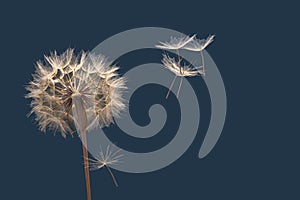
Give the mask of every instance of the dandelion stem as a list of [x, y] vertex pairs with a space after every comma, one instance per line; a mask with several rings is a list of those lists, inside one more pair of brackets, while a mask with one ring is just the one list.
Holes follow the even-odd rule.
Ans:
[[118, 187], [118, 185], [117, 181], [110, 168], [106, 165], [105, 166], [109, 172], [113, 180], [116, 187]]
[[175, 76], [170, 86], [167, 94], [165, 98], [168, 99], [168, 97], [173, 86], [177, 76]]
[[204, 58], [202, 50], [201, 49], [200, 53], [202, 60], [203, 72], [204, 77], [205, 75], [205, 67]]
[[91, 193], [90, 180], [89, 169], [88, 154], [86, 139], [86, 135], [85, 130], [82, 134], [81, 132], [82, 147], [83, 151], [84, 163], [85, 169], [84, 167], [85, 173], [86, 188], [87, 194], [87, 200], [91, 200]]
[[180, 69], [180, 74], [181, 72], [181, 64], [180, 66], [181, 61], [179, 51], [179, 49], [176, 49], [177, 54], [178, 58], [178, 62]]
[[87, 200], [91, 200], [91, 192], [90, 183], [89, 166], [88, 157], [87, 142], [86, 133], [87, 121], [87, 117], [86, 112], [81, 95], [74, 95], [72, 96], [73, 106], [73, 112], [75, 124], [77, 128], [79, 131], [80, 137], [81, 137], [83, 154], [84, 160], [84, 165], [86, 186], [87, 196]]
[[182, 84], [183, 78], [182, 76], [180, 82], [180, 83], [177, 93], [177, 99], [179, 96]]

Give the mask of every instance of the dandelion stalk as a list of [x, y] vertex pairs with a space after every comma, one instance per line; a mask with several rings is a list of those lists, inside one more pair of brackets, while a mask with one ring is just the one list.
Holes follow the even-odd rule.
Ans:
[[109, 172], [111, 176], [116, 187], [118, 187], [119, 186], [117, 181], [109, 166], [107, 165], [105, 165], [105, 166]]
[[89, 165], [88, 162], [88, 153], [86, 139], [86, 132], [83, 132], [82, 134], [81, 132], [82, 147], [83, 152], [84, 162], [87, 167], [87, 168], [84, 169], [85, 173], [86, 187], [87, 196], [87, 200], [91, 200], [91, 191], [90, 180], [90, 176], [88, 166]]
[[184, 77], [181, 77], [180, 82], [180, 83], [177, 93], [177, 99], [179, 96], [182, 84], [183, 78]]
[[201, 49], [200, 53], [202, 61], [202, 70], [204, 77], [205, 75], [205, 66], [204, 59], [203, 52]]
[[167, 94], [165, 98], [168, 99], [168, 97], [170, 93], [170, 92], [172, 89], [174, 84], [177, 77], [178, 76], [174, 76], [174, 77], [167, 93]]
[[180, 73], [182, 73], [181, 64], [181, 59], [179, 51], [179, 49], [176, 49], [176, 51], [178, 59], [178, 64], [180, 68]]
[[72, 109], [73, 107], [73, 113], [75, 124], [77, 127], [77, 129], [81, 138], [84, 161], [84, 165], [88, 167], [84, 168], [85, 174], [85, 179], [87, 196], [87, 200], [91, 200], [91, 192], [90, 181], [89, 166], [88, 159], [87, 140], [86, 134], [87, 122], [87, 117], [86, 110], [84, 106], [83, 101], [79, 93], [75, 94], [72, 95], [72, 100], [73, 104]]

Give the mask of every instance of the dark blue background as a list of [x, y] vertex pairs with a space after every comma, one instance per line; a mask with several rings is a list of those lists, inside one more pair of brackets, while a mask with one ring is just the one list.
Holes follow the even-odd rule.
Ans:
[[[27, 118], [26, 115], [29, 111], [29, 100], [24, 98], [24, 86], [31, 78], [35, 62], [54, 49], [60, 52], [71, 46], [79, 50], [90, 50], [107, 37], [128, 29], [147, 26], [154, 26], [170, 28], [188, 34], [197, 33], [201, 35], [216, 34], [216, 40], [207, 50], [217, 64], [225, 82], [228, 99], [228, 110], [226, 123], [221, 138], [210, 155], [201, 160], [196, 158], [208, 122], [204, 118], [202, 129], [192, 146], [178, 161], [159, 171], [143, 174], [128, 174], [114, 171], [121, 187], [115, 188], [106, 170], [91, 172], [93, 199], [223, 199], [299, 199], [299, 128], [295, 127], [299, 124], [299, 62], [297, 58], [299, 51], [299, 15], [298, 6], [285, 1], [281, 3], [243, 2], [214, 1], [176, 2], [154, 1], [136, 3], [99, 1], [99, 3], [50, 1], [44, 3], [24, 1], [20, 2], [1, 3], [1, 63], [1, 144], [1, 179], [0, 199], [41, 199], [45, 200], [62, 199], [86, 199], [84, 181], [81, 144], [77, 137], [64, 139], [59, 135], [53, 136], [53, 133], [42, 134], [33, 122], [33, 117]], [[127, 57], [128, 65], [123, 59], [125, 69], [129, 69], [135, 62], [140, 63], [158, 59], [157, 55], [142, 54], [135, 56]], [[156, 97], [166, 92], [167, 88], [161, 88]], [[150, 88], [144, 91], [145, 97], [150, 93]], [[203, 104], [201, 111], [209, 113]], [[147, 120], [145, 113], [139, 118]], [[136, 96], [142, 96], [143, 89]], [[207, 91], [197, 88], [207, 95]]]

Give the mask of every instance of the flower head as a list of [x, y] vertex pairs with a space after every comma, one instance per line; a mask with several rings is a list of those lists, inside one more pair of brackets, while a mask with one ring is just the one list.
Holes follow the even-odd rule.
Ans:
[[160, 42], [160, 44], [158, 45], [156, 45], [156, 47], [161, 49], [176, 50], [180, 49], [190, 42], [191, 41], [193, 40], [196, 35], [191, 36], [193, 37], [186, 36], [180, 37], [173, 37], [172, 35], [169, 42]]
[[199, 39], [195, 38], [189, 42], [184, 45], [183, 48], [184, 49], [192, 51], [201, 51], [207, 47], [210, 43], [212, 43], [215, 36], [213, 35], [209, 36], [208, 38], [204, 39]]
[[34, 113], [40, 129], [45, 132], [47, 128], [55, 131], [59, 131], [65, 137], [67, 133], [71, 134], [75, 132], [74, 125], [79, 122], [76, 118], [74, 110], [74, 102], [79, 101], [82, 103], [82, 108], [86, 114], [87, 122], [87, 127], [92, 128], [96, 126], [107, 126], [113, 122], [113, 116], [118, 116], [120, 112], [125, 106], [121, 95], [124, 88], [126, 88], [124, 79], [119, 77], [117, 73], [118, 67], [112, 66], [103, 55], [88, 54], [83, 52], [76, 56], [73, 49], [69, 49], [60, 55], [55, 52], [50, 54], [50, 56], [45, 56], [45, 62], [38, 61], [36, 65], [36, 72], [32, 75], [33, 79], [26, 88], [29, 91], [25, 98], [32, 98], [31, 105], [32, 109], [30, 114]]

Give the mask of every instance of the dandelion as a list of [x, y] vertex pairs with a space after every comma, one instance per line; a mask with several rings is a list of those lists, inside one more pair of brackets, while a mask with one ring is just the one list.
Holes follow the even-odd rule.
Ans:
[[123, 154], [120, 154], [120, 149], [116, 151], [111, 150], [108, 144], [105, 154], [100, 145], [100, 150], [99, 154], [94, 158], [96, 159], [89, 159], [90, 163], [90, 170], [96, 170], [101, 169], [105, 167], [107, 169], [111, 176], [116, 187], [118, 187], [118, 183], [109, 166], [115, 165], [122, 161], [120, 160], [123, 156]]
[[167, 55], [165, 54], [164, 53], [162, 62], [165, 67], [169, 70], [175, 74], [175, 76], [171, 84], [167, 94], [166, 96], [166, 100], [167, 99], [174, 84], [177, 77], [181, 77], [180, 82], [180, 84], [177, 93], [177, 97], [179, 97], [179, 95], [182, 84], [183, 77], [191, 77], [199, 75], [201, 71], [198, 71], [198, 68], [192, 68], [192, 67], [187, 65], [181, 66], [180, 67], [180, 63], [175, 60], [174, 58], [171, 58]]
[[161, 44], [156, 45], [156, 47], [161, 49], [168, 50], [176, 50], [177, 58], [178, 56], [178, 61], [180, 68], [179, 68], [181, 72], [181, 68], [180, 64], [181, 60], [179, 50], [180, 49], [182, 48], [191, 41], [193, 40], [196, 35], [191, 36], [193, 37], [185, 36], [179, 37], [175, 37], [171, 36], [170, 41], [166, 42], [158, 42]]
[[[202, 74], [200, 75], [205, 75], [205, 70], [204, 66], [205, 66], [203, 53], [202, 51], [213, 41], [214, 37], [214, 35], [209, 36], [207, 39], [201, 39], [201, 40], [196, 38], [196, 34], [191, 37], [187, 36], [181, 37], [176, 38], [171, 36], [171, 38], [169, 42], [160, 42], [160, 44], [156, 45], [156, 47], [161, 49], [168, 50], [176, 50], [177, 57], [178, 57], [177, 61], [173, 58], [171, 58], [167, 55], [163, 55], [163, 59], [162, 62], [167, 69], [168, 69], [175, 74], [175, 76], [172, 82], [168, 92], [166, 96], [166, 100], [167, 99], [177, 77], [180, 76], [181, 78], [179, 88], [177, 92], [177, 98], [179, 95], [182, 84], [183, 77], [196, 76]], [[180, 49], [183, 49], [191, 51], [199, 51], [201, 56], [202, 62], [202, 66], [200, 67], [195, 67], [194, 69], [190, 66], [184, 65], [183, 67], [181, 64], [181, 58], [179, 52]]]
[[182, 48], [187, 44], [192, 41], [195, 37], [197, 35], [193, 35], [192, 37], [187, 36], [179, 37], [173, 37], [172, 35], [169, 42], [158, 42], [161, 43], [155, 46], [158, 48], [168, 50], [178, 50]]
[[210, 35], [212, 36], [208, 36], [206, 39], [202, 39], [192, 38], [194, 39], [185, 44], [182, 48], [191, 51], [195, 51], [200, 52], [201, 57], [202, 61], [202, 67], [203, 65], [202, 72], [203, 70], [203, 75], [205, 75], [205, 70], [204, 65], [205, 67], [204, 61], [203, 50], [211, 43], [212, 43], [215, 36], [214, 35]]
[[[38, 61], [36, 65], [36, 72], [32, 75], [33, 79], [26, 88], [29, 93], [24, 97], [32, 99], [31, 104], [32, 109], [29, 115], [35, 113], [35, 119], [41, 131], [46, 132], [46, 129], [60, 132], [64, 138], [68, 134], [73, 135], [77, 130], [82, 142], [84, 161], [87, 162], [88, 154], [86, 140], [86, 132], [91, 129], [98, 127], [109, 126], [113, 121], [113, 116], [118, 116], [120, 112], [125, 106], [122, 96], [122, 91], [126, 88], [124, 79], [119, 77], [117, 73], [118, 67], [111, 65], [103, 55], [88, 54], [83, 52], [76, 56], [73, 49], [69, 49], [60, 55], [55, 52], [50, 54], [50, 56], [45, 56], [45, 62]], [[91, 198], [89, 171], [87, 168], [85, 171], [87, 195], [88, 200], [92, 199]]]

